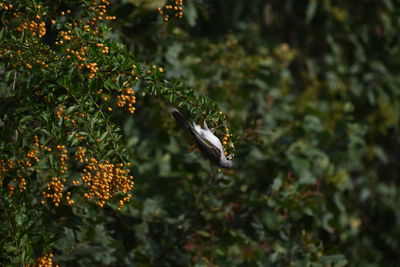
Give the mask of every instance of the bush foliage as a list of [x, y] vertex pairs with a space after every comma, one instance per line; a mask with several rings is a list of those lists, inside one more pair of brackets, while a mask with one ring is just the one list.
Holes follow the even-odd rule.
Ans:
[[[0, 264], [8, 266], [202, 266], [391, 266], [397, 263], [400, 246], [398, 166], [400, 98], [399, 57], [399, 7], [391, 0], [354, 3], [342, 0], [223, 1], [93, 0], [19, 1], [1, 0], [0, 5], [0, 241]], [[207, 123], [221, 139], [227, 152], [236, 154], [234, 169], [220, 170], [189, 148], [193, 142], [167, 113], [171, 105], [179, 108], [190, 120]]]

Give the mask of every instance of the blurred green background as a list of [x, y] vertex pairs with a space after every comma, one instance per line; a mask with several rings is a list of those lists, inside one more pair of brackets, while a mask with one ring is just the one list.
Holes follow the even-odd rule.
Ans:
[[246, 1], [242, 0], [208, 1], [184, 1], [184, 17], [165, 24], [160, 16], [133, 1], [124, 1], [113, 7], [117, 16], [115, 37], [123, 41], [140, 60], [165, 66], [168, 77], [179, 77], [201, 94], [206, 94], [216, 102], [231, 124], [236, 152], [236, 168], [219, 174], [195, 152], [188, 154], [187, 149], [191, 142], [167, 115], [165, 101], [154, 97], [141, 97], [136, 116], [120, 119], [135, 163], [136, 175], [135, 201], [112, 222], [120, 227], [113, 237], [123, 244], [127, 262], [164, 266], [188, 265], [209, 266], [344, 266], [393, 266], [397, 264], [400, 238], [399, 177], [400, 51], [399, 40], [400, 6], [394, 1], [336, 1], [322, 0]]

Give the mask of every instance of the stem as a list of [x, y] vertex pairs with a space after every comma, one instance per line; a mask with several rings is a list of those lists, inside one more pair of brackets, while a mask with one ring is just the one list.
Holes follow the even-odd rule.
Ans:
[[12, 87], [12, 91], [14, 91], [16, 86], [17, 74], [17, 70], [15, 70], [14, 77], [14, 79]]

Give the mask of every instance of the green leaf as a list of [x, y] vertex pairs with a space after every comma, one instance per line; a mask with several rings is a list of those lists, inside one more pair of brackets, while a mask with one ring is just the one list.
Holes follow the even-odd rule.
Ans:
[[211, 237], [210, 233], [206, 231], [200, 230], [196, 231], [197, 234], [203, 237], [209, 238], [210, 237]]
[[277, 191], [281, 188], [282, 184], [282, 181], [280, 177], [278, 177], [274, 179], [272, 186], [273, 191]]
[[306, 24], [310, 24], [316, 12], [318, 4], [318, 1], [316, 0], [310, 0], [308, 3], [307, 9], [306, 12], [306, 16], [305, 20]]

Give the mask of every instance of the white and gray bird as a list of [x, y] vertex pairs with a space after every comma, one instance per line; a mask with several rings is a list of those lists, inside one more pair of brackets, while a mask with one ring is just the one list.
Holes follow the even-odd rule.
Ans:
[[169, 108], [170, 113], [174, 119], [180, 123], [184, 128], [188, 130], [193, 137], [198, 147], [203, 155], [208, 159], [219, 166], [223, 168], [230, 168], [233, 166], [233, 162], [230, 158], [231, 156], [226, 157], [224, 153], [223, 147], [220, 140], [214, 135], [205, 122], [203, 128], [195, 124], [191, 125], [179, 111], [173, 107]]

